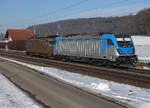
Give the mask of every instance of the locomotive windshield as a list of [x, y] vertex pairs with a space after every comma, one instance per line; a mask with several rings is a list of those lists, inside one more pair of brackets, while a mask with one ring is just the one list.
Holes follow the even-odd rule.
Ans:
[[126, 37], [124, 38], [116, 38], [119, 48], [120, 47], [128, 48], [133, 46], [133, 45], [132, 41], [130, 37]]

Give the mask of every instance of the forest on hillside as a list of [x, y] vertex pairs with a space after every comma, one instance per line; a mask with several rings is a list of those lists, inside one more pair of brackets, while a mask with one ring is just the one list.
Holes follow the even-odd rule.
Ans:
[[87, 18], [73, 19], [65, 20], [44, 24], [34, 25], [27, 28], [32, 29], [34, 28], [35, 25], [35, 32], [37, 36], [42, 37], [46, 37], [50, 35], [55, 35], [58, 33], [62, 35], [68, 34], [87, 33], [92, 33], [105, 32], [121, 34], [125, 34], [140, 35], [150, 35], [150, 7], [149, 9], [145, 9], [139, 12], [135, 15], [131, 15], [119, 17], [103, 17], [91, 18]]

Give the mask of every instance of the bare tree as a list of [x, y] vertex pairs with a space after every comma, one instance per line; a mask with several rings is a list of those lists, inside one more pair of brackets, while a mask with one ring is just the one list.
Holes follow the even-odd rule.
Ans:
[[[55, 35], [59, 32], [65, 35], [68, 34], [86, 33], [101, 32], [118, 33], [131, 34], [135, 34], [142, 35], [140, 34], [150, 35], [150, 7], [149, 9], [143, 10], [138, 13], [136, 14], [138, 15], [131, 15], [119, 17], [106, 17], [88, 18], [84, 18], [76, 19], [64, 20], [50, 23], [37, 25], [36, 30], [38, 31], [38, 35], [40, 36], [51, 35]], [[34, 26], [29, 27], [29, 28], [33, 28]]]
[[1, 31], [0, 34], [0, 40], [4, 40], [4, 35]]

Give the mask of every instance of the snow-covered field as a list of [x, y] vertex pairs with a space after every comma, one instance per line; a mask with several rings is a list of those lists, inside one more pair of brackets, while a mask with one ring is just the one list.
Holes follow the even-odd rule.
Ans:
[[41, 106], [32, 99], [25, 93], [18, 88], [5, 77], [1, 74], [0, 75], [0, 108], [39, 108], [43, 107]]
[[132, 39], [135, 45], [150, 45], [150, 36], [142, 36], [138, 35], [136, 36], [132, 36]]
[[88, 89], [89, 91], [97, 94], [101, 94], [115, 99], [117, 101], [130, 104], [135, 106], [139, 108], [150, 108], [150, 89], [146, 89], [133, 86], [124, 84], [117, 83], [110, 81], [104, 80], [97, 78], [92, 77], [79, 74], [69, 72], [53, 68], [37, 66], [30, 64], [25, 63], [0, 57], [2, 59], [3, 59], [20, 64], [33, 69], [37, 70], [46, 74], [57, 78], [64, 81], [72, 84], [76, 86], [80, 87], [84, 89]]
[[141, 62], [150, 63], [150, 35], [149, 37], [147, 36], [132, 36], [133, 41], [135, 46], [135, 52], [138, 56], [139, 61]]

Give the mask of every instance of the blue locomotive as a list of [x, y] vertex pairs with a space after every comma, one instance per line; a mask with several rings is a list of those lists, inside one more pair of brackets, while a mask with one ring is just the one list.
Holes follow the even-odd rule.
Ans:
[[126, 64], [130, 65], [134, 64], [137, 60], [137, 56], [135, 54], [135, 50], [134, 45], [132, 39], [130, 35], [122, 35], [106, 34], [102, 34], [104, 35], [92, 36], [82, 36], [80, 35], [71, 37], [57, 37], [56, 40], [54, 48], [54, 54], [57, 59], [70, 60], [74, 61], [78, 61], [92, 63], [102, 65], [122, 65]]

